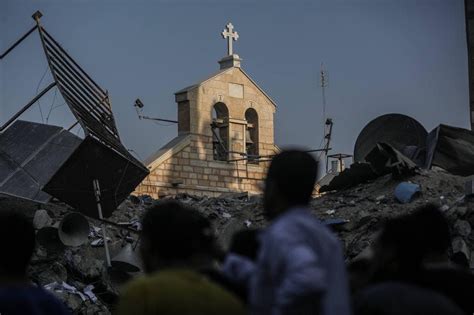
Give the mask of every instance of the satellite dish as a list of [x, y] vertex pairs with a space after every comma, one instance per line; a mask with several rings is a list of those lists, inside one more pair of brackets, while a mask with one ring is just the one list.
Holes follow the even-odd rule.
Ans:
[[425, 148], [426, 143], [427, 131], [418, 121], [408, 116], [400, 114], [386, 114], [376, 118], [367, 124], [360, 133], [357, 139], [354, 150], [354, 162], [363, 162], [366, 156], [374, 147], [379, 142], [388, 143], [396, 149], [402, 152], [414, 147], [417, 147], [421, 149]]

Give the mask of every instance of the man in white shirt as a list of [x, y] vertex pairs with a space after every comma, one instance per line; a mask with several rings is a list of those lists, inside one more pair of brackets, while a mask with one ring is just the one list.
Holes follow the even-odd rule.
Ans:
[[253, 275], [250, 281], [249, 300], [251, 313], [262, 315], [304, 314], [347, 315], [351, 314], [348, 283], [341, 245], [335, 236], [312, 215], [308, 205], [311, 198], [318, 172], [318, 162], [310, 155], [302, 151], [292, 150], [282, 152], [274, 157], [270, 166], [265, 183], [264, 208], [272, 223], [261, 236], [260, 250]]

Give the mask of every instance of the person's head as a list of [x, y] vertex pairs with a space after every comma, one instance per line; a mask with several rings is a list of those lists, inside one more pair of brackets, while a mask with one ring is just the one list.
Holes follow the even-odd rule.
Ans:
[[248, 258], [254, 261], [256, 260], [257, 256], [260, 246], [258, 238], [260, 231], [259, 229], [245, 229], [237, 232], [232, 236], [231, 243], [229, 248], [229, 252], [243, 256]]
[[391, 280], [413, 275], [413, 273], [417, 271], [421, 265], [421, 253], [414, 250], [415, 243], [411, 243], [412, 239], [416, 238], [416, 228], [413, 224], [413, 221], [409, 215], [404, 215], [387, 220], [378, 235], [373, 245], [373, 274], [375, 281], [392, 279]]
[[449, 226], [444, 216], [436, 206], [432, 204], [428, 204], [418, 208], [412, 213], [388, 220], [381, 231], [375, 243], [374, 249], [375, 269], [378, 278], [391, 277], [409, 277], [413, 276], [428, 263], [438, 262], [447, 257], [447, 253], [450, 243], [450, 237]]
[[210, 257], [213, 253], [215, 240], [211, 226], [209, 221], [205, 218], [195, 209], [189, 208], [174, 200], [158, 202], [147, 209], [142, 221], [142, 232], [140, 250], [142, 259], [146, 272], [153, 272], [160, 268], [179, 266], [193, 267], [197, 263], [197, 259], [202, 256]]
[[35, 232], [32, 223], [22, 214], [18, 212], [8, 211], [0, 211], [0, 245], [3, 255], [2, 259], [0, 259], [0, 278], [12, 280], [23, 280], [26, 276], [26, 271], [35, 247]]
[[272, 159], [265, 182], [264, 197], [264, 206], [266, 214], [272, 219], [293, 206], [303, 206], [308, 204], [311, 198], [318, 172], [318, 163], [310, 154], [299, 150], [287, 150], [278, 154]]
[[423, 263], [433, 263], [448, 262], [448, 251], [452, 241], [449, 224], [444, 214], [440, 210], [438, 206], [434, 204], [427, 204], [417, 208], [411, 215], [417, 228], [417, 237], [416, 241], [422, 250], [423, 259]]

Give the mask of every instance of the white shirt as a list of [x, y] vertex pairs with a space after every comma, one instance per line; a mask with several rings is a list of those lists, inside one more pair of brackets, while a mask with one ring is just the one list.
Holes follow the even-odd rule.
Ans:
[[255, 270], [250, 281], [249, 299], [251, 314], [267, 315], [299, 314], [351, 315], [347, 274], [340, 243], [336, 237], [310, 213], [309, 209], [301, 208], [294, 208], [279, 216], [267, 229], [261, 236], [261, 246]]

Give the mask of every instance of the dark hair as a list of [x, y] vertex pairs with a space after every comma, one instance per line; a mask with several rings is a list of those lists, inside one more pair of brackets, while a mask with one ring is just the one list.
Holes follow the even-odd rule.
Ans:
[[436, 205], [432, 204], [428, 204], [418, 208], [412, 213], [388, 220], [385, 224], [380, 234], [379, 239], [381, 246], [388, 246], [394, 249], [398, 260], [402, 267], [407, 269], [414, 270], [420, 267], [423, 259], [429, 254], [444, 254], [449, 248], [451, 239], [448, 222]]
[[24, 276], [35, 247], [35, 232], [32, 223], [21, 213], [8, 210], [9, 211], [0, 211], [0, 248], [4, 254], [0, 262], [0, 272], [14, 276]]
[[417, 241], [422, 244], [426, 253], [433, 253], [442, 254], [448, 251], [451, 244], [451, 236], [449, 224], [444, 214], [439, 209], [437, 205], [431, 203], [418, 207], [412, 214], [413, 219], [417, 229]]
[[299, 150], [285, 150], [274, 157], [271, 162], [268, 172], [266, 182], [273, 182], [277, 187], [279, 194], [286, 198], [290, 205], [303, 205], [308, 203], [312, 194], [318, 173], [318, 163], [309, 153]]
[[255, 261], [259, 250], [260, 246], [258, 238], [260, 231], [259, 229], [247, 229], [241, 230], [236, 232], [232, 237], [230, 246], [229, 251], [230, 252], [243, 256]]
[[152, 254], [157, 254], [161, 259], [171, 261], [184, 261], [198, 253], [207, 253], [212, 254], [214, 246], [214, 235], [209, 221], [196, 210], [185, 206], [179, 202], [173, 200], [158, 202], [149, 207], [142, 220], [142, 237], [146, 239], [149, 243]]

